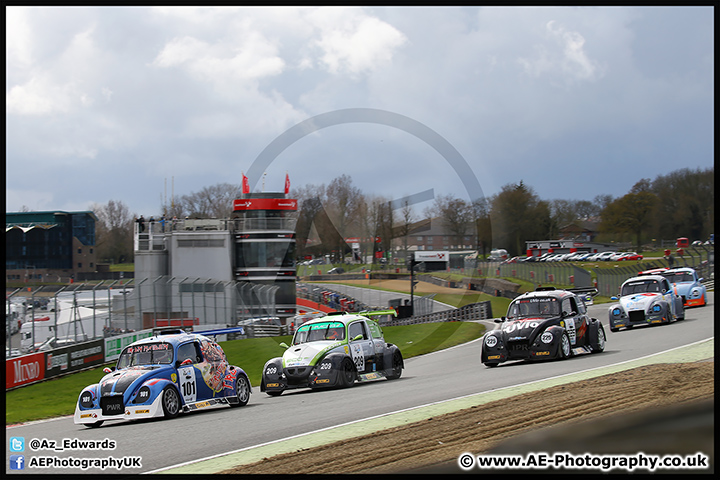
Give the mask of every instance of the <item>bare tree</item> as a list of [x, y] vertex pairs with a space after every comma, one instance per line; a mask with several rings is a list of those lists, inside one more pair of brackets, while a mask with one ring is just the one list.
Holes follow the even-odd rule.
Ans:
[[408, 237], [412, 228], [411, 228], [414, 221], [414, 213], [408, 198], [406, 197], [403, 202], [400, 212], [400, 220], [399, 224], [396, 228], [396, 235], [403, 239], [403, 258], [407, 258], [408, 252]]
[[453, 244], [458, 248], [462, 248], [465, 243], [464, 238], [469, 230], [473, 223], [473, 211], [471, 207], [465, 200], [448, 195], [444, 196], [441, 195], [435, 198], [434, 207], [434, 213], [439, 216], [444, 227], [454, 238]]
[[237, 198], [238, 186], [227, 183], [222, 183], [208, 187], [204, 187], [201, 191], [182, 196], [180, 200], [183, 210], [187, 216], [203, 218], [229, 218], [233, 210], [233, 201]]
[[[358, 221], [357, 214], [362, 197], [361, 191], [356, 187], [352, 185], [352, 179], [348, 175], [344, 174], [331, 181], [326, 190], [326, 196], [325, 209], [336, 228], [341, 238], [345, 238], [352, 223]], [[337, 246], [340, 261], [349, 248], [342, 239]]]
[[90, 208], [97, 218], [96, 231], [96, 252], [98, 260], [111, 263], [122, 263], [131, 262], [133, 258], [133, 225], [135, 214], [131, 214], [127, 206], [121, 201], [110, 200], [106, 205], [93, 204]]

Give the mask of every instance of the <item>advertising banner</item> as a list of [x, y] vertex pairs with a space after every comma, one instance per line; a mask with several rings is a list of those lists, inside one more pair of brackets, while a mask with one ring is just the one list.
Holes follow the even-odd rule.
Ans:
[[92, 341], [80, 343], [65, 347], [58, 348], [44, 353], [45, 357], [45, 378], [48, 378], [67, 373], [80, 370], [105, 363], [103, 349], [103, 340], [94, 340]]
[[414, 252], [416, 261], [421, 262], [444, 261], [446, 262], [449, 261], [449, 251], [417, 251]]
[[260, 210], [297, 210], [297, 199], [253, 198], [251, 199], [235, 199], [233, 202], [233, 211]]
[[108, 362], [117, 359], [124, 348], [134, 342], [138, 340], [152, 336], [152, 329], [139, 331], [105, 338], [104, 340], [105, 362]]
[[6, 389], [8, 389], [36, 382], [44, 379], [45, 371], [45, 353], [35, 353], [6, 360]]

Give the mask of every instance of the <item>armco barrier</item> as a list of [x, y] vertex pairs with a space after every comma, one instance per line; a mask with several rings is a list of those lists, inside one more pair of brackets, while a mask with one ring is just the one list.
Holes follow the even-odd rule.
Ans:
[[422, 323], [457, 321], [475, 321], [488, 319], [492, 318], [492, 309], [490, 300], [466, 305], [462, 307], [423, 315], [414, 316], [399, 320], [392, 320], [385, 325], [406, 325]]

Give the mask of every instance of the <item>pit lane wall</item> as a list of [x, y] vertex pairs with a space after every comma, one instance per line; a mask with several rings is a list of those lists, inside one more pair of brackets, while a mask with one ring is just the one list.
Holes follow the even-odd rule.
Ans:
[[142, 331], [79, 343], [51, 350], [6, 359], [6, 391], [46, 380], [55, 377], [102, 365], [117, 359], [120, 353], [124, 347], [135, 341], [152, 335], [152, 330], [144, 330]]

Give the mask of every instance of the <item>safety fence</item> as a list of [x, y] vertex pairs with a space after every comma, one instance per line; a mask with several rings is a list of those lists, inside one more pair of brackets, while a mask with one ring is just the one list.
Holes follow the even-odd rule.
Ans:
[[297, 296], [328, 307], [337, 311], [355, 312], [371, 310], [381, 307], [377, 305], [369, 305], [335, 288], [324, 285], [311, 284], [298, 282], [296, 290]]
[[6, 316], [6, 349], [9, 357], [67, 346], [75, 343], [158, 327], [204, 327], [221, 328], [237, 325], [240, 320], [275, 315], [275, 296], [278, 286], [198, 278], [180, 278], [160, 276], [150, 279], [73, 284], [68, 286], [45, 286], [17, 289], [6, 296], [7, 310], [11, 315]]
[[461, 321], [473, 321], [486, 320], [492, 318], [492, 309], [490, 300], [466, 305], [455, 309], [451, 309], [422, 315], [415, 315], [404, 319], [392, 320], [387, 324], [392, 325], [405, 325], [438, 322]]

